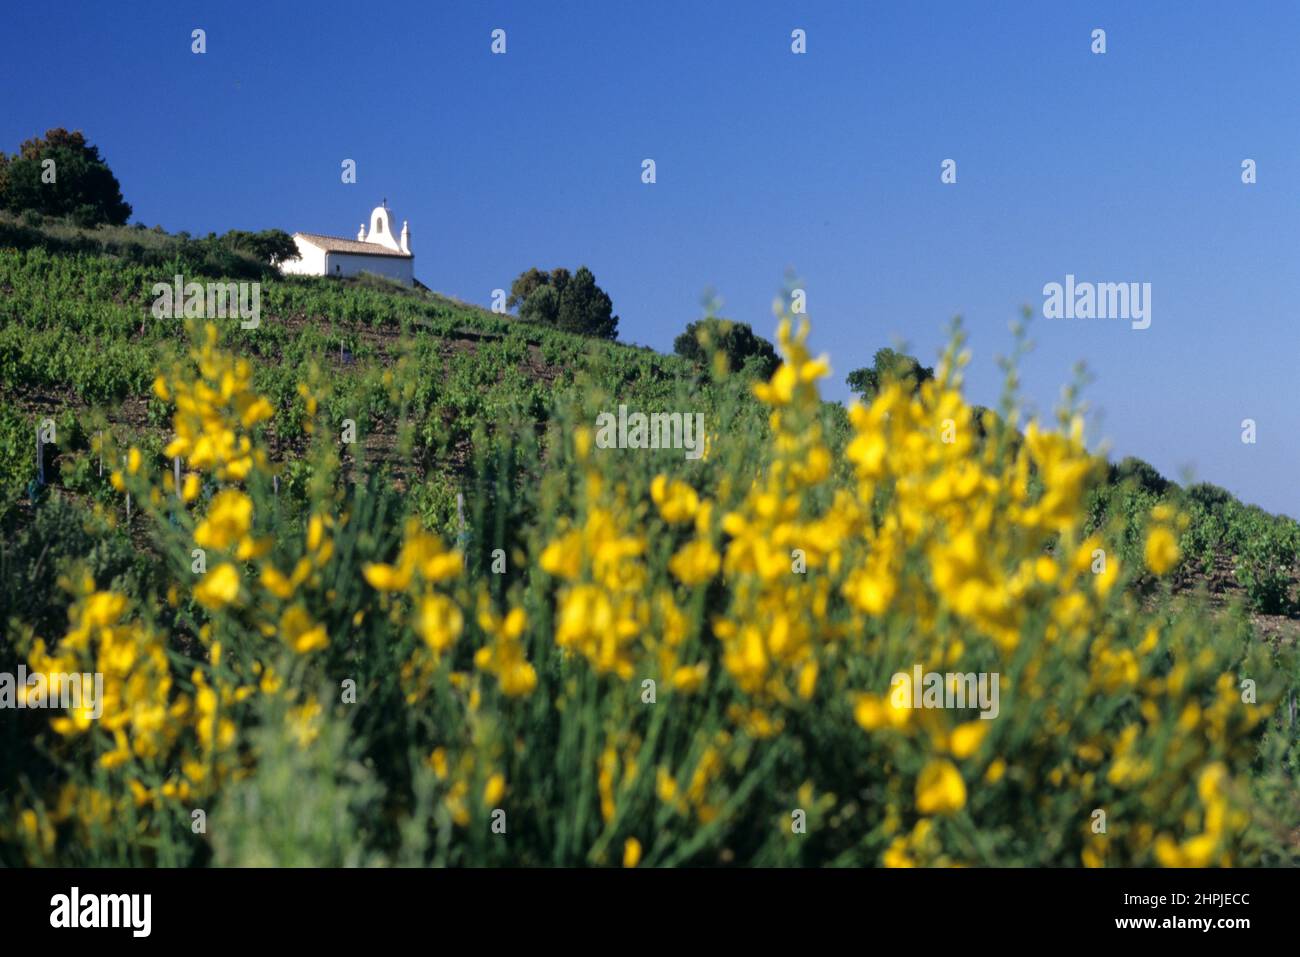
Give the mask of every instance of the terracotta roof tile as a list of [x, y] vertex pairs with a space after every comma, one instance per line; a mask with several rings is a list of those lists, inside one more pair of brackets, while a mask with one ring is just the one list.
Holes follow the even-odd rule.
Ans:
[[301, 232], [295, 232], [294, 236], [302, 238], [313, 245], [328, 252], [334, 252], [402, 258], [413, 258], [413, 254], [393, 250], [383, 245], [351, 239]]

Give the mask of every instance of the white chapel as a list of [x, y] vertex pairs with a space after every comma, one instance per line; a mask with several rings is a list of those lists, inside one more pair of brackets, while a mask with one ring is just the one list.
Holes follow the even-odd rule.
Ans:
[[413, 255], [410, 250], [410, 233], [408, 224], [403, 220], [400, 235], [394, 232], [392, 218], [386, 201], [372, 210], [368, 232], [364, 222], [355, 239], [300, 232], [293, 234], [300, 258], [282, 263], [281, 271], [286, 274], [347, 277], [366, 272], [399, 280], [407, 285], [413, 285]]

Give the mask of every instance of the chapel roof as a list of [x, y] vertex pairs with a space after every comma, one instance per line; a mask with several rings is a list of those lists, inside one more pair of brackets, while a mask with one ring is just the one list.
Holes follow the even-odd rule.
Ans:
[[302, 232], [296, 232], [294, 235], [327, 252], [336, 252], [352, 254], [381, 256], [399, 258], [413, 258], [412, 254], [394, 250], [380, 244], [339, 237]]

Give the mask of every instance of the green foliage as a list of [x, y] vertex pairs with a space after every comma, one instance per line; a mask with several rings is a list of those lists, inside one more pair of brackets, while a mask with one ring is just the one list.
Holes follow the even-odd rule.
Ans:
[[[361, 749], [344, 719], [331, 715], [307, 742], [295, 738], [286, 719], [288, 710], [281, 698], [263, 698], [259, 725], [252, 736], [253, 750], [265, 771], [233, 785], [206, 826], [212, 836], [213, 864], [232, 867], [355, 867], [380, 863], [370, 846], [374, 843], [371, 823], [380, 820], [383, 788], [371, 769], [361, 762]], [[328, 698], [338, 697], [332, 688], [321, 696]]]
[[549, 274], [535, 267], [531, 267], [512, 282], [510, 295], [507, 301], [507, 307], [513, 309], [521, 307], [528, 298], [535, 292], [543, 288], [555, 285], [557, 281], [567, 282], [569, 275], [568, 270], [559, 267]]
[[1297, 608], [1295, 589], [1297, 560], [1300, 555], [1300, 525], [1288, 518], [1269, 515], [1258, 508], [1233, 501], [1216, 510], [1204, 510], [1201, 521], [1205, 523], [1216, 521], [1222, 524], [1221, 540], [1232, 559], [1234, 576], [1249, 597], [1252, 607], [1265, 614], [1292, 614]]
[[84, 510], [75, 500], [56, 491], [34, 511], [31, 523], [0, 543], [0, 608], [4, 609], [0, 627], [9, 616], [19, 617], [45, 635], [54, 634], [67, 624], [67, 597], [53, 585], [77, 563], [100, 581], [136, 591], [150, 583], [155, 573], [151, 557], [136, 551], [125, 537], [110, 535], [104, 522]]
[[766, 379], [774, 372], [780, 361], [772, 342], [754, 334], [751, 325], [714, 317], [708, 317], [689, 324], [685, 330], [674, 339], [674, 353], [694, 363], [703, 365], [714, 352], [725, 354], [729, 369], [748, 373]]
[[875, 353], [872, 366], [851, 371], [846, 378], [846, 382], [852, 392], [860, 396], [863, 402], [870, 402], [887, 380], [897, 379], [909, 382], [914, 393], [926, 381], [934, 378], [934, 368], [922, 366], [916, 358], [885, 347]]
[[1203, 579], [1215, 593], [1239, 586], [1250, 610], [1265, 614], [1294, 615], [1298, 610], [1296, 590], [1297, 567], [1300, 562], [1300, 526], [1290, 517], [1269, 514], [1254, 506], [1243, 505], [1224, 489], [1208, 483], [1196, 483], [1184, 489], [1160, 475], [1156, 469], [1140, 459], [1130, 457], [1110, 466], [1108, 481], [1094, 490], [1089, 500], [1091, 529], [1114, 527], [1121, 560], [1140, 567], [1143, 562], [1144, 524], [1153, 509], [1164, 503], [1185, 517], [1185, 526], [1180, 537], [1183, 580]]
[[585, 265], [572, 274], [567, 269], [557, 268], [548, 274], [532, 267], [513, 281], [507, 305], [512, 308], [517, 306], [522, 319], [554, 327], [561, 330], [606, 339], [614, 339], [617, 335], [618, 317], [613, 315], [611, 298], [595, 283], [594, 275]]
[[33, 480], [34, 443], [34, 424], [8, 404], [0, 403], [0, 529], [4, 528], [6, 520], [24, 496], [28, 483]]
[[[320, 383], [325, 393], [321, 403], [335, 420], [355, 419], [375, 464], [406, 481], [418, 514], [454, 537], [455, 493], [466, 489], [465, 475], [476, 456], [492, 447], [501, 428], [545, 431], [555, 401], [583, 375], [632, 402], [649, 404], [675, 381], [690, 379], [689, 366], [680, 359], [535, 324], [523, 324], [438, 295], [369, 281], [288, 277], [262, 280], [262, 325], [251, 335], [232, 323], [222, 330], [226, 346], [254, 363], [254, 384], [278, 409], [274, 426], [283, 500], [304, 497], [312, 466], [300, 456], [309, 438], [299, 383]], [[0, 233], [20, 231], [28, 241], [0, 251], [0, 527], [31, 522], [28, 488], [34, 480], [34, 413], [21, 412], [19, 400], [35, 397], [60, 403], [58, 446], [52, 450], [51, 490], [103, 505], [117, 500], [86, 443], [102, 426], [120, 447], [130, 441], [161, 449], [169, 429], [168, 407], [149, 392], [155, 371], [179, 347], [180, 323], [151, 317], [152, 284], [169, 281], [178, 270], [191, 280], [266, 276], [268, 252], [247, 237], [275, 237], [274, 231], [187, 240], [152, 230], [103, 226], [92, 235], [66, 224], [46, 223], [31, 231], [0, 213]], [[54, 601], [48, 586], [33, 592], [33, 600]]]
[[100, 225], [89, 229], [71, 217], [61, 219], [47, 218], [35, 210], [26, 210], [19, 216], [0, 212], [0, 246], [21, 250], [40, 250], [54, 257], [66, 258], [78, 255], [109, 257], [120, 262], [104, 264], [121, 268], [123, 264], [143, 267], [149, 271], [150, 281], [170, 280], [177, 272], [188, 277], [204, 276], [213, 278], [260, 279], [279, 278], [277, 265], [297, 256], [297, 246], [286, 232], [274, 229], [251, 232], [237, 230], [195, 239], [182, 234], [175, 236], [136, 225], [131, 227]]
[[132, 208], [123, 200], [120, 185], [95, 146], [88, 143], [82, 132], [56, 128], [47, 131], [44, 137], [35, 137], [23, 142], [17, 155], [6, 160], [0, 173], [0, 207], [17, 212], [29, 210], [52, 216], [71, 216], [80, 226], [89, 227], [103, 223], [115, 225], [125, 224]]
[[[257, 261], [279, 266], [285, 262], [299, 258], [297, 246], [291, 235], [279, 229], [269, 229], [256, 232], [232, 230], [221, 236], [220, 241], [235, 251], [249, 253]], [[215, 234], [211, 239], [216, 240]]]
[[1161, 475], [1152, 465], [1138, 458], [1130, 456], [1110, 466], [1110, 481], [1114, 484], [1133, 482], [1139, 487], [1157, 496], [1162, 495], [1169, 489], [1172, 483]]

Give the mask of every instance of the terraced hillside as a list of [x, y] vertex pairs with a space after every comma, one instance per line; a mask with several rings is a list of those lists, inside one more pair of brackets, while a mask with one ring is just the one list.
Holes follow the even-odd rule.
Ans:
[[[305, 443], [301, 386], [321, 387], [332, 418], [356, 423], [356, 445], [345, 452], [390, 472], [394, 481], [417, 496], [426, 517], [446, 522], [456, 483], [471, 454], [475, 429], [488, 438], [497, 424], [524, 419], [542, 430], [557, 394], [594, 385], [649, 407], [664, 395], [666, 384], [695, 376], [688, 362], [649, 350], [595, 340], [517, 321], [419, 289], [412, 290], [381, 280], [284, 279], [261, 276], [261, 322], [257, 329], [241, 329], [237, 317], [221, 323], [222, 344], [252, 363], [255, 385], [278, 409], [268, 428], [271, 448], [289, 483]], [[112, 245], [110, 252], [48, 252], [42, 247], [0, 250], [0, 431], [4, 444], [0, 517], [24, 506], [34, 474], [34, 423], [53, 418], [59, 440], [47, 448], [46, 480], [50, 488], [92, 497], [99, 487], [99, 454], [90, 455], [92, 442], [108, 434], [116, 445], [159, 450], [166, 444], [164, 405], [150, 393], [155, 372], [186, 339], [185, 322], [151, 317], [152, 285], [183, 273], [188, 281], [222, 278], [195, 272], [179, 240], [148, 265], [132, 261], [133, 250]], [[246, 263], [239, 278], [258, 274], [260, 264]]]
[[[356, 445], [344, 451], [386, 471], [432, 525], [450, 530], [477, 430], [485, 440], [501, 422], [527, 420], [541, 433], [555, 405], [576, 388], [652, 408], [687, 382], [697, 408], [713, 409], [714, 395], [708, 376], [676, 356], [559, 332], [458, 302], [419, 286], [415, 291], [380, 279], [348, 280], [286, 278], [220, 237], [197, 239], [138, 228], [83, 229], [54, 219], [33, 226], [0, 212], [0, 514], [10, 527], [31, 509], [35, 423], [53, 418], [59, 439], [45, 450], [47, 488], [108, 500], [95, 439], [125, 447], [134, 442], [157, 453], [166, 443], [166, 407], [149, 390], [158, 366], [186, 339], [184, 322], [152, 318], [153, 285], [181, 274], [188, 280], [261, 281], [261, 326], [245, 331], [234, 318], [221, 326], [222, 344], [252, 363], [255, 384], [277, 410], [268, 427], [270, 447], [290, 489], [295, 489], [305, 443], [303, 386], [323, 386], [331, 419], [356, 422]], [[1264, 637], [1292, 639], [1300, 630], [1300, 524], [1239, 502], [1224, 490], [1204, 483], [1183, 489], [1137, 459], [1114, 464], [1089, 501], [1092, 526], [1121, 520], [1123, 558], [1139, 560], [1143, 516], [1160, 501], [1174, 504], [1188, 516], [1180, 538], [1184, 559], [1174, 577], [1177, 589], [1206, 589], [1216, 605], [1244, 604]]]

